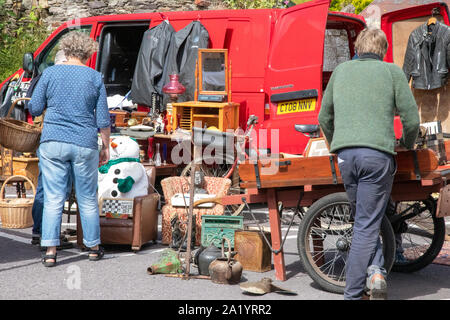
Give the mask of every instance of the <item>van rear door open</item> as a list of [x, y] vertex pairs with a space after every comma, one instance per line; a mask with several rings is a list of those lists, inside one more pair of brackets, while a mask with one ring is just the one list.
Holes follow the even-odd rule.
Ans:
[[117, 94], [125, 96], [130, 90], [139, 50], [144, 32], [149, 29], [150, 19], [145, 20], [125, 21], [110, 21], [99, 23], [96, 37], [99, 43], [99, 50], [97, 54], [94, 68], [103, 74], [106, 89], [109, 97]]
[[[432, 10], [436, 8], [435, 18], [442, 23], [450, 26], [449, 11], [447, 4], [441, 2], [437, 2], [419, 6], [415, 6], [383, 14], [381, 17], [381, 29], [385, 32], [389, 45], [384, 61], [397, 64], [402, 69], [408, 41], [411, 32], [421, 25], [427, 22], [432, 15]], [[422, 123], [429, 122], [440, 121], [444, 133], [450, 133], [450, 115], [449, 111], [450, 101], [450, 80], [445, 87], [433, 90], [422, 90], [411, 88], [418, 106]], [[394, 126], [396, 138], [400, 138], [402, 134], [402, 126], [398, 115], [394, 120]]]
[[[283, 140], [283, 152], [290, 153], [299, 153], [306, 145], [308, 138], [295, 130], [295, 124], [318, 124], [317, 120], [322, 92], [322, 76], [324, 37], [326, 28], [329, 0], [316, 0], [281, 11], [274, 28], [270, 48], [265, 80], [266, 104], [266, 110], [265, 121], [261, 123], [260, 128], [271, 130], [278, 129], [280, 140]], [[274, 140], [270, 145], [272, 153], [277, 151]]]

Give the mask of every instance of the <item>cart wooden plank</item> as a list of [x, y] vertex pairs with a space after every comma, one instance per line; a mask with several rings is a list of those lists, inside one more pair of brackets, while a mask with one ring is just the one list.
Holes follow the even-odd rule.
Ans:
[[[264, 159], [258, 160], [256, 170], [255, 165], [255, 161], [249, 160], [239, 165], [239, 173], [242, 188], [258, 188], [259, 181], [259, 188], [272, 188], [289, 187], [311, 185], [319, 185], [342, 184], [336, 155], [331, 156], [309, 157], [296, 158]], [[438, 167], [438, 160], [434, 151], [429, 149], [422, 149], [420, 150], [399, 152], [396, 156], [397, 166], [396, 181], [420, 180], [423, 178], [423, 185], [432, 185], [439, 182], [439, 175], [433, 173]]]

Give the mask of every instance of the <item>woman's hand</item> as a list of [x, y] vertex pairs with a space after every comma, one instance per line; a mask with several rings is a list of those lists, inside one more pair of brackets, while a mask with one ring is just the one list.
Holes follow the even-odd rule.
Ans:
[[101, 166], [107, 163], [108, 162], [110, 157], [109, 146], [106, 146], [106, 148], [102, 148], [99, 155], [99, 165]]
[[110, 131], [110, 127], [106, 127], [108, 128], [102, 128], [101, 127], [100, 132], [102, 143], [102, 148], [99, 155], [99, 165], [101, 166], [105, 164], [109, 161], [110, 155], [109, 147]]

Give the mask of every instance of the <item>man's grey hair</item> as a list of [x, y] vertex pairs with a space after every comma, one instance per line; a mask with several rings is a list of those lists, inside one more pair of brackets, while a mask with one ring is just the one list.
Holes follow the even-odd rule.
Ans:
[[355, 47], [358, 55], [366, 53], [374, 53], [378, 55], [383, 59], [388, 49], [388, 44], [387, 39], [385, 33], [381, 29], [375, 28], [366, 28], [360, 32], [355, 42]]
[[83, 62], [87, 61], [91, 56], [95, 52], [98, 50], [98, 43], [92, 39], [88, 35], [78, 31], [72, 31], [62, 37], [60, 44], [59, 49], [63, 51], [67, 59], [72, 57], [77, 58]]

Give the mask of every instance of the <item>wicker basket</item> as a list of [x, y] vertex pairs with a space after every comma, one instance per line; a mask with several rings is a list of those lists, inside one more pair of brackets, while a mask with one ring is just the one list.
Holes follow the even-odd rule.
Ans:
[[40, 140], [41, 128], [23, 121], [11, 119], [9, 117], [16, 104], [22, 100], [30, 100], [30, 98], [19, 98], [12, 104], [6, 117], [1, 119], [0, 120], [0, 143], [3, 147], [20, 152], [34, 152], [38, 148]]
[[28, 228], [33, 225], [32, 214], [32, 208], [34, 199], [21, 198], [11, 199], [4, 199], [4, 189], [8, 181], [16, 177], [22, 178], [28, 182], [32, 187], [33, 191], [33, 195], [35, 195], [36, 190], [31, 180], [24, 176], [19, 175], [15, 175], [8, 178], [4, 183], [0, 191], [0, 217], [2, 225], [2, 228], [15, 229], [19, 229]]

